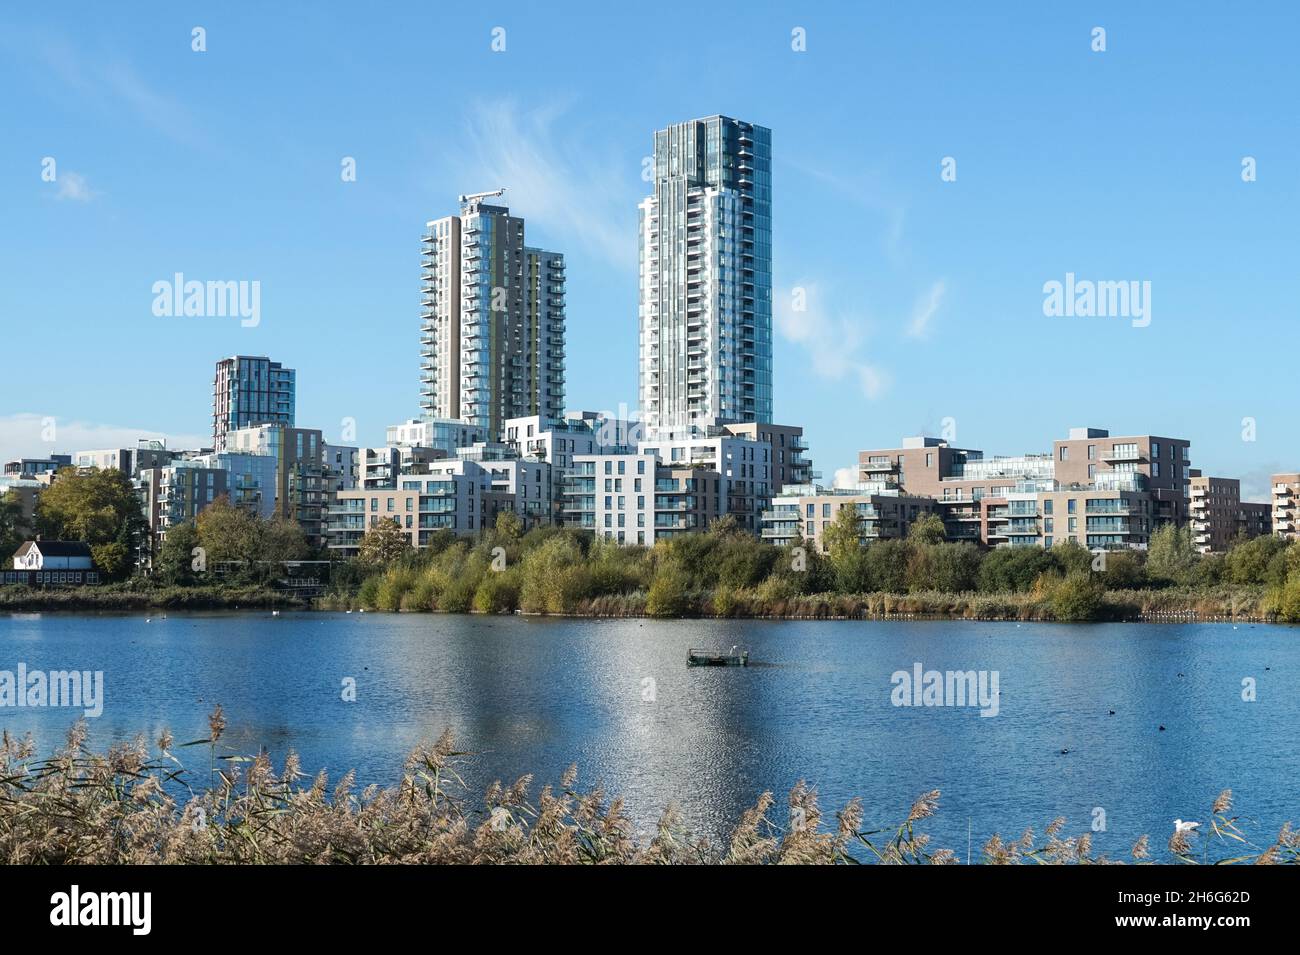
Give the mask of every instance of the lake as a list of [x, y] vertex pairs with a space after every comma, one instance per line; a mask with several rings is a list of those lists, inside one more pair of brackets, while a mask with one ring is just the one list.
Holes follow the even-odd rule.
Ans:
[[[478, 754], [464, 772], [477, 794], [484, 783], [534, 773], [535, 791], [576, 762], [580, 786], [598, 783], [621, 797], [643, 838], [667, 803], [675, 800], [693, 829], [717, 841], [765, 788], [782, 797], [801, 778], [818, 788], [828, 818], [854, 794], [864, 798], [866, 829], [898, 824], [921, 792], [941, 789], [940, 811], [923, 825], [939, 845], [965, 853], [969, 823], [976, 850], [994, 831], [1010, 837], [1064, 815], [1069, 835], [1089, 830], [1099, 806], [1107, 828], [1093, 835], [1096, 848], [1122, 855], [1142, 832], [1161, 850], [1176, 818], [1204, 820], [1217, 793], [1231, 787], [1250, 834], [1266, 842], [1287, 817], [1300, 823], [1300, 630], [1261, 624], [1129, 624], [1073, 625], [924, 621], [666, 621], [422, 615], [254, 612], [141, 616], [40, 614], [0, 616], [0, 670], [101, 670], [104, 675], [104, 713], [89, 721], [93, 746], [171, 728], [178, 742], [207, 736], [207, 713], [220, 701], [230, 721], [223, 742], [245, 755], [267, 748], [278, 769], [288, 748], [297, 749], [305, 771], [356, 769], [359, 783], [395, 783], [407, 752], [451, 726], [461, 746]], [[983, 717], [978, 706], [895, 706], [893, 673], [923, 670], [997, 672], [997, 715]], [[17, 734], [32, 732], [45, 755], [76, 718], [76, 710], [0, 707], [0, 725]], [[687, 649], [748, 645], [749, 668], [687, 668]], [[204, 747], [177, 751], [202, 779], [208, 755]], [[1256, 700], [1243, 701], [1244, 678], [1254, 679]], [[355, 679], [356, 702], [342, 699], [346, 679]]]

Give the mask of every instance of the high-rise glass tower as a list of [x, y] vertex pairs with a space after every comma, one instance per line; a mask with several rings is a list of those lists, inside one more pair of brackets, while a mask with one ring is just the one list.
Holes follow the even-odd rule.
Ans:
[[214, 378], [213, 405], [213, 446], [216, 451], [226, 451], [226, 435], [231, 431], [259, 424], [278, 424], [291, 427], [295, 424], [296, 372], [266, 357], [234, 356], [217, 361]]
[[640, 403], [647, 429], [691, 430], [729, 422], [772, 421], [771, 186], [771, 135], [769, 129], [719, 115], [669, 126], [654, 133], [654, 193], [640, 203]]
[[462, 420], [485, 429], [490, 440], [498, 440], [505, 419], [539, 414], [558, 421], [564, 409], [565, 262], [562, 254], [525, 246], [523, 218], [510, 215], [507, 207], [486, 202], [502, 193], [498, 192], [461, 196], [461, 213], [429, 222], [424, 242], [421, 342], [421, 405], [425, 419]]

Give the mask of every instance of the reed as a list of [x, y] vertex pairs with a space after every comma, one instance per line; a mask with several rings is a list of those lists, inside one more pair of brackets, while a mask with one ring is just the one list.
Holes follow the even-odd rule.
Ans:
[[[821, 810], [816, 789], [800, 781], [780, 807], [769, 791], [739, 818], [728, 843], [716, 847], [688, 832], [675, 805], [665, 808], [650, 838], [637, 842], [621, 801], [598, 788], [579, 789], [574, 768], [533, 796], [533, 777], [491, 785], [478, 799], [470, 799], [461, 772], [473, 755], [457, 748], [450, 733], [411, 752], [395, 785], [358, 787], [351, 771], [332, 784], [324, 771], [308, 778], [291, 752], [278, 772], [265, 752], [251, 757], [219, 751], [226, 720], [219, 706], [209, 719], [209, 737], [178, 745], [166, 731], [151, 745], [143, 737], [96, 752], [89, 747], [85, 722], [72, 726], [64, 746], [47, 758], [36, 759], [31, 739], [0, 738], [0, 861], [10, 864], [816, 864], [951, 864], [963, 861], [994, 864], [1300, 864], [1300, 834], [1287, 823], [1274, 838], [1257, 844], [1249, 838], [1226, 790], [1213, 802], [1208, 823], [1195, 832], [1177, 834], [1157, 858], [1146, 835], [1119, 858], [1097, 851], [1090, 834], [1065, 836], [1063, 819], [1048, 824], [1041, 839], [1028, 829], [1014, 841], [993, 834], [975, 859], [932, 845], [923, 823], [940, 811], [940, 791], [924, 793], [891, 828], [864, 829], [862, 800], [854, 799], [828, 820]], [[206, 748], [215, 764], [209, 780], [197, 786], [176, 753], [190, 747]]]

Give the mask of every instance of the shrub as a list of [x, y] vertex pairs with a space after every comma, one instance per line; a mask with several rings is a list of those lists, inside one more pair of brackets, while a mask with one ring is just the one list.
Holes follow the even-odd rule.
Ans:
[[1049, 594], [1052, 613], [1057, 620], [1066, 621], [1088, 621], [1098, 619], [1103, 606], [1105, 593], [1103, 585], [1090, 574], [1076, 572], [1062, 579], [1051, 587]]
[[375, 605], [378, 609], [386, 611], [396, 611], [401, 609], [403, 596], [416, 584], [416, 575], [413, 571], [403, 568], [394, 568], [378, 578], [379, 582], [375, 595]]
[[657, 569], [647, 595], [646, 604], [646, 612], [652, 616], [661, 617], [679, 617], [685, 615], [690, 608], [690, 602], [688, 594], [689, 579], [684, 569], [674, 560], [670, 559], [661, 562]]
[[379, 589], [383, 579], [382, 575], [372, 575], [363, 580], [358, 590], [357, 601], [361, 607], [371, 609], [376, 608]]
[[1276, 600], [1276, 610], [1281, 619], [1289, 623], [1300, 623], [1300, 577], [1293, 577], [1281, 588]]
[[514, 612], [518, 606], [520, 588], [519, 573], [513, 568], [498, 572], [490, 572], [484, 575], [474, 595], [473, 607], [477, 612], [488, 613]]

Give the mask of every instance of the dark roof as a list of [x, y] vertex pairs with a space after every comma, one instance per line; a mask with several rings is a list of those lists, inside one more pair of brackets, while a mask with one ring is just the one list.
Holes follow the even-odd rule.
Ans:
[[91, 557], [92, 555], [89, 545], [84, 542], [76, 541], [55, 541], [39, 540], [25, 542], [13, 556], [18, 557], [23, 556], [33, 548], [38, 550], [44, 557]]

